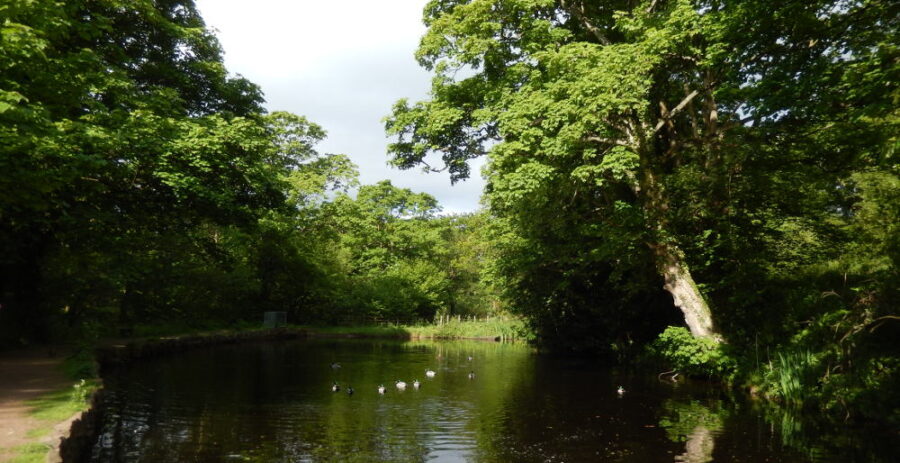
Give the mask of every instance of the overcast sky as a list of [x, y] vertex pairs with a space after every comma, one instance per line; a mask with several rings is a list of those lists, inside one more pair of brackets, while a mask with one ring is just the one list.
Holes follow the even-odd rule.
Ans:
[[431, 76], [416, 63], [413, 54], [425, 29], [421, 21], [422, 9], [427, 0], [345, 0], [338, 2], [302, 0], [197, 0], [197, 5], [209, 27], [214, 29], [224, 49], [226, 66], [233, 73], [241, 74], [262, 87], [270, 110], [286, 110], [304, 116], [327, 129], [328, 137], [318, 148], [320, 152], [347, 154], [359, 167], [361, 180], [365, 185], [387, 178], [395, 185], [435, 195], [445, 212], [463, 212], [475, 210], [484, 183], [479, 174], [481, 163], [473, 166], [473, 178], [451, 186], [447, 172], [424, 174], [418, 169], [402, 171], [387, 165], [386, 139], [382, 120], [397, 99], [407, 97], [414, 101], [426, 98]]

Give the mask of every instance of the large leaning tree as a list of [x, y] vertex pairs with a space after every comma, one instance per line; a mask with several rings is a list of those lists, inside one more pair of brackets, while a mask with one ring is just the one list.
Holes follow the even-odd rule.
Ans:
[[[814, 173], [822, 185], [832, 185], [866, 154], [850, 140], [830, 136], [827, 147], [815, 148], [817, 130], [839, 131], [851, 124], [854, 134], [868, 137], [867, 146], [882, 145], [884, 129], [864, 131], [846, 109], [883, 88], [883, 82], [870, 82], [869, 88], [846, 94], [855, 73], [878, 72], [891, 59], [880, 55], [888, 29], [890, 5], [876, 1], [810, 1], [631, 0], [433, 0], [424, 9], [428, 29], [416, 54], [421, 65], [434, 72], [431, 100], [414, 103], [398, 101], [386, 123], [387, 131], [398, 139], [388, 148], [394, 164], [402, 168], [448, 169], [454, 181], [470, 176], [469, 160], [487, 154], [487, 200], [494, 214], [511, 220], [519, 229], [533, 227], [537, 214], [564, 214], [568, 206], [589, 197], [591, 207], [578, 212], [606, 241], [636, 243], [655, 268], [694, 336], [722, 339], [706, 298], [695, 282], [685, 244], [697, 241], [677, 225], [707, 218], [733, 217], [750, 202], [744, 172], [757, 156], [781, 157], [783, 163], [815, 167], [833, 161], [835, 173]], [[691, 190], [688, 204], [671, 193], [672, 185]], [[603, 258], [614, 264], [628, 259], [610, 252]], [[430, 167], [440, 158], [444, 166]]]

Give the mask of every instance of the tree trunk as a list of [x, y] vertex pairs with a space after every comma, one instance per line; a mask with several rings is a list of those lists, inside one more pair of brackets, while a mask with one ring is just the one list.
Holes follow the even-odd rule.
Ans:
[[687, 325], [694, 337], [702, 337], [711, 338], [721, 341], [723, 337], [714, 328], [710, 309], [694, 280], [681, 254], [680, 250], [671, 245], [655, 245], [653, 247], [657, 262], [657, 267], [664, 280], [664, 289], [672, 295], [674, 305], [682, 311]]
[[672, 295], [674, 304], [683, 312], [686, 323], [694, 337], [703, 337], [722, 341], [723, 337], [714, 328], [710, 309], [703, 296], [693, 279], [683, 254], [669, 235], [667, 213], [669, 206], [663, 187], [654, 168], [653, 157], [645, 152], [641, 157], [642, 173], [637, 193], [642, 197], [646, 215], [654, 232], [653, 241], [649, 244], [654, 254], [657, 268], [664, 280], [664, 289]]

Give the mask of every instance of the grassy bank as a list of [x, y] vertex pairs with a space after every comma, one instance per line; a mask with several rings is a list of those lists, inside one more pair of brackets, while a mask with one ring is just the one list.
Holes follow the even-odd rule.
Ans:
[[489, 320], [477, 321], [453, 320], [438, 324], [418, 324], [410, 325], [398, 324], [376, 325], [324, 326], [302, 326], [313, 334], [344, 336], [375, 337], [383, 337], [407, 339], [488, 339], [506, 341], [518, 340], [525, 341], [532, 339], [531, 333], [522, 320], [511, 318], [494, 318]]
[[[492, 339], [506, 341], [516, 340], [527, 341], [533, 339], [533, 335], [523, 320], [511, 317], [493, 317], [476, 321], [455, 319], [447, 320], [442, 323], [398, 324], [373, 324], [367, 323], [343, 325], [288, 325], [289, 329], [308, 331], [311, 335], [320, 335], [397, 338], [402, 339]], [[202, 336], [241, 333], [263, 330], [259, 323], [250, 323], [246, 322], [233, 325], [207, 325], [201, 326], [171, 323], [136, 326], [132, 337], [151, 340], [160, 338], [193, 335]]]
[[451, 321], [440, 324], [434, 324], [403, 327], [410, 332], [412, 337], [421, 338], [446, 339], [455, 339], [468, 338], [477, 339], [481, 338], [503, 340], [515, 340], [528, 341], [533, 339], [533, 335], [523, 320], [515, 318], [494, 318], [484, 321]]

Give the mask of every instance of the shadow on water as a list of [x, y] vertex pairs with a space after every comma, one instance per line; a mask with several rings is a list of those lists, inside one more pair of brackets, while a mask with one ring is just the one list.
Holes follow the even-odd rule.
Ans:
[[[602, 461], [620, 462], [801, 461], [892, 461], [891, 445], [848, 436], [824, 446], [809, 433], [827, 436], [821, 429], [807, 427], [796, 417], [785, 419], [707, 385], [660, 383], [653, 374], [618, 372], [589, 361], [536, 355], [524, 345], [458, 341], [454, 342], [320, 339], [281, 343], [220, 346], [138, 364], [106, 377], [109, 410], [91, 462], [227, 461], [266, 462], [330, 461], [466, 461], [491, 462]], [[396, 379], [411, 383], [405, 391], [395, 388]], [[343, 387], [339, 393], [330, 391], [333, 381]], [[421, 380], [421, 390], [412, 388], [413, 379]], [[387, 386], [385, 395], [376, 393], [379, 384]], [[425, 376], [427, 368], [437, 371], [433, 379]], [[623, 396], [615, 392], [620, 384], [628, 390]], [[345, 394], [348, 385], [356, 389], [353, 395]]]

